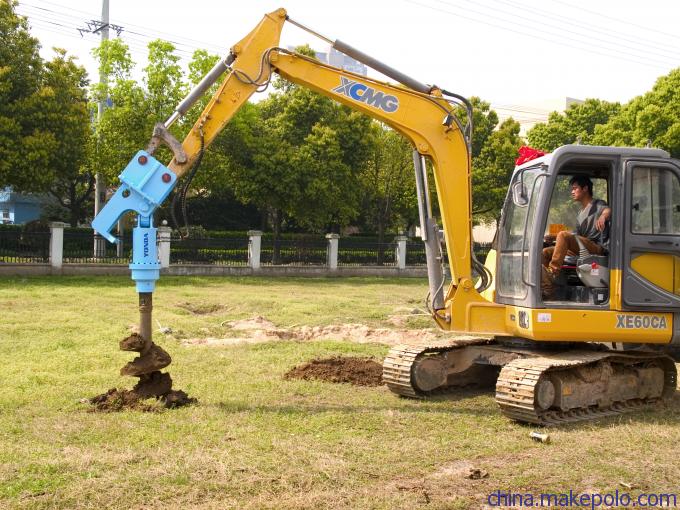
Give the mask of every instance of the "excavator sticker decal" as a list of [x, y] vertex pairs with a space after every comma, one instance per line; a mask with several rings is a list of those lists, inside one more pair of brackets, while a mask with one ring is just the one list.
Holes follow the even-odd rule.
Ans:
[[360, 82], [353, 81], [341, 75], [341, 85], [333, 90], [333, 91], [382, 110], [388, 113], [393, 113], [398, 109], [399, 105], [398, 98], [392, 95], [385, 95], [382, 91], [378, 91]]

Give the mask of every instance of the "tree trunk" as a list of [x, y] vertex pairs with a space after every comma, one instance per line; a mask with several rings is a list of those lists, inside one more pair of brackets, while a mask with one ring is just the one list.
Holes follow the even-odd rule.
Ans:
[[379, 214], [378, 221], [378, 242], [377, 265], [382, 266], [384, 262], [384, 248], [385, 226], [383, 219]]
[[281, 209], [275, 209], [273, 213], [273, 245], [272, 264], [277, 266], [280, 262], [280, 239], [282, 218], [281, 217]]
[[77, 227], [79, 218], [79, 204], [77, 200], [75, 186], [71, 184], [70, 189], [70, 201], [69, 205], [70, 219], [70, 226], [74, 228]]

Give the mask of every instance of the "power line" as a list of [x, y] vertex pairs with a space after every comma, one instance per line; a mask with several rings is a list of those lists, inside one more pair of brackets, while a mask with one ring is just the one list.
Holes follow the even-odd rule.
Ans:
[[[545, 18], [552, 19], [559, 23], [566, 23], [569, 28], [565, 29], [559, 25], [557, 28], [571, 33], [576, 33], [571, 29], [587, 31], [587, 33], [577, 33], [580, 37], [587, 36], [591, 36], [593, 31], [606, 37], [614, 40], [613, 42], [620, 45], [619, 41], [624, 40], [632, 43], [638, 47], [648, 47], [650, 50], [639, 49], [633, 46], [625, 45], [620, 46], [633, 49], [636, 51], [641, 51], [655, 55], [660, 51], [665, 52], [669, 58], [680, 59], [680, 52], [677, 50], [669, 49], [667, 45], [661, 45], [654, 41], [646, 40], [640, 37], [632, 38], [629, 34], [615, 30], [581, 19], [562, 15], [543, 9], [537, 8], [533, 8], [526, 10], [525, 6], [514, 0], [491, 0], [491, 2], [498, 4], [503, 4], [515, 9], [523, 9], [521, 16], [503, 9], [502, 11], [516, 17], [533, 16], [537, 18], [536, 23], [545, 24]], [[489, 7], [495, 11], [497, 8], [493, 7]], [[612, 44], [609, 40], [605, 42]], [[597, 41], [602, 39], [595, 38]]]
[[[37, 26], [44, 30], [51, 26], [50, 32], [65, 35], [72, 38], [81, 39], [86, 35], [94, 32], [97, 26], [91, 22], [91, 27], [88, 31], [73, 24], [69, 25], [55, 21], [33, 14], [17, 11], [22, 15], [27, 16], [31, 25]], [[126, 31], [123, 33], [127, 34], [125, 39], [132, 54], [146, 58], [147, 43], [154, 39], [152, 38], [141, 39], [138, 37], [130, 37], [129, 34], [138, 34], [135, 32]], [[193, 55], [193, 51], [175, 45], [175, 53], [183, 59], [190, 59]], [[80, 36], [74, 35], [80, 32]], [[193, 48], [194, 51], [200, 48]]]
[[[180, 36], [166, 32], [149, 30], [148, 27], [122, 21], [115, 18], [116, 22], [127, 27], [132, 27], [145, 32], [137, 32], [126, 28], [126, 33], [132, 33], [150, 40], [155, 38], [148, 35], [150, 34], [157, 37], [177, 45], [186, 46], [192, 49], [211, 49], [220, 53], [225, 52], [225, 46]], [[64, 16], [77, 19], [79, 23], [83, 19], [72, 15], [62, 13], [62, 12], [24, 2], [21, 5], [46, 12], [53, 16]], [[39, 0], [44, 4], [52, 5], [61, 8], [63, 7], [45, 0]], [[90, 18], [94, 15], [83, 11], [76, 11]]]
[[585, 46], [576, 46], [562, 40], [558, 40], [535, 34], [536, 33], [517, 30], [506, 26], [488, 22], [459, 13], [429, 5], [415, 0], [402, 0], [402, 2], [408, 3], [453, 16], [471, 21], [482, 25], [489, 26], [531, 38], [538, 39], [560, 45], [565, 46], [603, 56], [627, 61], [657, 69], [667, 69], [668, 64], [660, 65], [627, 57], [625, 54], [607, 53]]
[[[464, 12], [471, 12], [488, 18], [497, 20], [504, 24], [510, 22], [507, 18], [494, 13], [502, 13], [520, 20], [520, 24], [534, 32], [539, 32], [553, 37], [559, 35], [541, 27], [553, 28], [563, 32], [569, 33], [581, 38], [587, 38], [584, 40], [561, 36], [563, 40], [574, 42], [580, 44], [591, 44], [592, 41], [599, 41], [606, 46], [600, 46], [598, 49], [618, 54], [651, 60], [664, 64], [671, 64], [670, 58], [673, 64], [677, 62], [677, 58], [651, 53], [649, 51], [629, 46], [618, 41], [608, 41], [599, 37], [594, 36], [590, 33], [584, 34], [571, 29], [549, 23], [542, 19], [535, 21], [527, 20], [525, 16], [499, 8], [482, 5], [481, 7], [491, 10], [491, 14], [486, 12], [480, 11], [473, 8], [466, 7]], [[438, 3], [450, 7], [457, 7], [456, 3], [442, 0], [433, 0]], [[475, 6], [481, 6], [478, 2], [471, 0], [456, 0]], [[638, 53], [631, 55], [627, 52], [617, 49], [620, 46]], [[511, 22], [514, 26], [517, 23]], [[571, 22], [573, 27], [574, 20]], [[611, 45], [617, 46], [612, 48]]]
[[680, 39], [680, 37], [676, 34], [665, 32], [660, 30], [656, 27], [649, 27], [611, 16], [587, 9], [581, 6], [577, 6], [563, 0], [552, 0], [554, 1], [575, 9], [578, 9], [591, 14], [620, 23], [624, 24], [657, 34], [661, 34], [676, 39]]

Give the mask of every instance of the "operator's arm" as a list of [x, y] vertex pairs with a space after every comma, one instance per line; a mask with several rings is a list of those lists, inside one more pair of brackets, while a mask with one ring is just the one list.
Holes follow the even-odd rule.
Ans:
[[609, 221], [611, 217], [611, 208], [609, 207], [605, 207], [605, 209], [604, 209], [599, 217], [596, 222], [596, 227], [599, 231], [603, 231], [606, 225], [607, 221]]

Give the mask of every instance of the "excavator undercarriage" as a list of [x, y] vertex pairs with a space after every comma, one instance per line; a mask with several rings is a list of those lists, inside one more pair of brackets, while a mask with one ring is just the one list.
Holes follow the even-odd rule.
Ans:
[[521, 344], [515, 345], [498, 340], [473, 339], [457, 341], [446, 346], [417, 347], [402, 345], [390, 350], [383, 363], [383, 380], [391, 391], [404, 397], [421, 398], [455, 388], [473, 385], [491, 385], [495, 381], [497, 403], [505, 416], [518, 421], [546, 425], [583, 421], [622, 413], [655, 403], [669, 397], [675, 392], [677, 373], [674, 361], [664, 354], [640, 351], [624, 353], [608, 350], [576, 348], [554, 350], [558, 346], [540, 344], [541, 348], [531, 348]]

